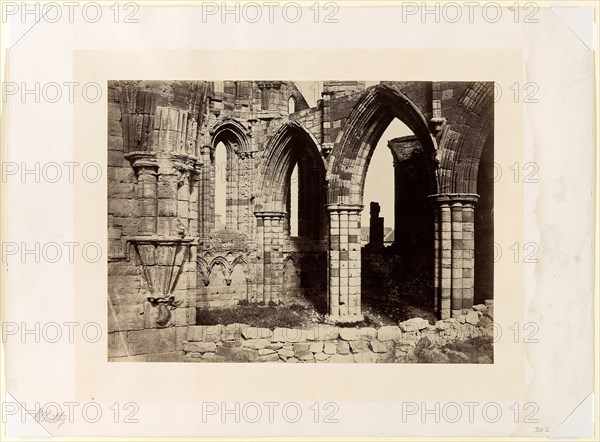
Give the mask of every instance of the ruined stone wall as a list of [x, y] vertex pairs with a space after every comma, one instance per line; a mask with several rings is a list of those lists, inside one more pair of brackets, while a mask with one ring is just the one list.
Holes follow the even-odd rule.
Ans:
[[233, 324], [189, 327], [186, 340], [183, 344], [183, 351], [173, 356], [177, 361], [203, 362], [341, 363], [400, 363], [423, 362], [420, 357], [427, 356], [427, 362], [448, 363], [492, 363], [493, 359], [488, 355], [468, 355], [444, 347], [449, 344], [462, 342], [474, 338], [493, 338], [493, 304], [490, 300], [484, 305], [477, 305], [464, 315], [430, 324], [427, 320], [416, 318], [402, 322], [397, 326], [343, 328], [331, 325], [319, 325], [309, 329], [279, 328], [258, 328], [243, 324]]
[[[122, 81], [109, 83], [108, 112], [108, 230], [109, 352], [110, 356], [180, 354], [183, 329], [195, 322], [195, 309], [232, 306], [242, 301], [254, 302], [310, 300], [318, 309], [326, 309], [328, 287], [340, 296], [339, 313], [360, 312], [360, 239], [361, 183], [375, 142], [393, 117], [405, 118], [422, 146], [423, 157], [436, 166], [433, 193], [476, 189], [477, 167], [491, 119], [488, 83], [440, 82], [386, 82], [365, 92], [364, 82], [325, 82], [322, 99], [311, 109], [292, 81]], [[443, 200], [430, 214], [440, 252], [436, 259], [436, 298], [453, 299], [468, 311], [473, 293], [472, 207], [463, 202], [465, 215], [453, 209], [450, 220]], [[288, 216], [289, 190], [282, 190], [284, 174], [296, 161], [303, 166], [302, 189], [307, 189], [299, 202], [304, 221], [300, 238], [290, 238]], [[227, 147], [226, 181], [227, 197], [226, 230], [218, 231], [215, 224], [215, 187], [219, 178], [214, 153], [219, 141]], [[460, 246], [461, 272], [448, 271], [447, 256], [455, 245]], [[475, 235], [490, 237], [491, 214], [475, 219]], [[485, 251], [474, 256], [489, 273], [494, 269], [488, 240]], [[492, 211], [488, 166], [480, 185], [488, 195], [483, 204], [487, 213]], [[461, 226], [462, 237], [445, 238], [448, 221]], [[475, 280], [489, 298], [492, 286], [489, 275]], [[269, 212], [259, 207], [278, 197], [277, 209]], [[415, 214], [408, 229], [429, 224]], [[265, 182], [267, 172], [283, 162], [285, 166]], [[453, 289], [466, 275], [468, 287]], [[404, 235], [404, 239], [420, 242], [421, 235]], [[289, 98], [294, 99], [294, 112], [289, 115]], [[488, 153], [483, 164], [489, 165], [493, 155]], [[365, 258], [377, 266], [373, 253]], [[403, 210], [410, 212], [410, 197]]]
[[144, 281], [142, 271], [136, 259], [128, 260], [128, 252], [122, 237], [138, 235], [138, 224], [140, 220], [136, 195], [136, 176], [128, 161], [124, 157], [124, 145], [121, 121], [120, 90], [114, 83], [109, 83], [108, 118], [108, 262], [108, 323], [109, 343], [117, 331], [144, 330], [144, 298], [142, 292]]
[[204, 84], [200, 82], [109, 82], [108, 117], [108, 332], [109, 357], [133, 355], [142, 348], [145, 354], [161, 355], [176, 351], [181, 335], [193, 318], [195, 307], [190, 300], [196, 289], [195, 247], [190, 244], [197, 233], [198, 215], [197, 211], [198, 195], [196, 136], [197, 126], [202, 123], [202, 108]]
[[[259, 168], [265, 149], [271, 138], [289, 118], [288, 107], [290, 96], [295, 102], [295, 113], [291, 116], [318, 130], [320, 124], [318, 110], [310, 109], [299, 91], [292, 82], [272, 81], [251, 82], [225, 82], [221, 85], [212, 84], [208, 93], [208, 110], [204, 127], [200, 128], [200, 139], [205, 148], [204, 208], [201, 214], [203, 225], [201, 230], [198, 265], [198, 287], [197, 306], [204, 308], [235, 306], [241, 301], [254, 302], [268, 302], [271, 298], [260, 290], [264, 283], [264, 269], [259, 261], [259, 249], [263, 247], [264, 237], [263, 221], [255, 216], [257, 197], [261, 194]], [[227, 168], [226, 172], [227, 206], [226, 227], [230, 232], [214, 230], [214, 204], [215, 180], [222, 179], [223, 175], [219, 176], [212, 151], [218, 142], [223, 142], [227, 148]], [[287, 263], [288, 287], [299, 285], [292, 276], [298, 271]], [[239, 234], [232, 245], [227, 239], [232, 231]], [[276, 264], [282, 266], [276, 273], [283, 272], [283, 258]], [[287, 293], [282, 293], [278, 300], [288, 300]], [[269, 253], [260, 259], [272, 260]], [[297, 250], [288, 247], [289, 252]]]

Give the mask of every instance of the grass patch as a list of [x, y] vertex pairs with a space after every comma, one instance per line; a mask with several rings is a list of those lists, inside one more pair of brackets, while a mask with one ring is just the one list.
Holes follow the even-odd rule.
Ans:
[[247, 324], [256, 327], [274, 328], [278, 327], [301, 328], [313, 324], [312, 320], [316, 315], [315, 310], [307, 306], [295, 303], [287, 305], [272, 303], [266, 304], [252, 304], [243, 302], [236, 306], [230, 307], [205, 309], [199, 308], [196, 309], [196, 325], [210, 325], [240, 323]]

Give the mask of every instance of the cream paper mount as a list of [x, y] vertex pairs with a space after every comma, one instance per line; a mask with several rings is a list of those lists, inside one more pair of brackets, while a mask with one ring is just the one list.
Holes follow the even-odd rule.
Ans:
[[[454, 6], [438, 5], [439, 21], [421, 5], [305, 5], [295, 23], [295, 5], [274, 9], [274, 20], [248, 20], [253, 10], [232, 4], [231, 14], [222, 15], [224, 5], [150, 6], [138, 2], [104, 8], [95, 24], [86, 17], [52, 22], [43, 16], [34, 27], [18, 3], [3, 11], [12, 26], [4, 75], [3, 198], [7, 222], [3, 231], [3, 352], [3, 425], [6, 436], [250, 437], [254, 436], [593, 437], [594, 394], [592, 237], [595, 92], [593, 86], [594, 55], [589, 36], [589, 9], [546, 7], [530, 2], [519, 10], [482, 4], [453, 21]], [[368, 33], [356, 33], [364, 23], [379, 23]]]

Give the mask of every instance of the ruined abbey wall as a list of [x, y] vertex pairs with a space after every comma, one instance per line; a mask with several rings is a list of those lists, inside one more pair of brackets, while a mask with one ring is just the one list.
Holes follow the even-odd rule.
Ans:
[[[109, 83], [108, 116], [108, 284], [109, 356], [134, 355], [141, 345], [146, 355], [181, 353], [188, 327], [195, 324], [196, 307], [209, 308], [237, 305], [240, 301], [262, 303], [287, 303], [307, 300], [328, 313], [333, 322], [360, 319], [361, 279], [360, 213], [363, 209], [362, 192], [369, 161], [378, 140], [392, 118], [399, 118], [415, 133], [411, 147], [418, 154], [416, 174], [425, 177], [419, 183], [420, 207], [430, 206], [428, 226], [431, 243], [431, 299], [437, 315], [443, 319], [462, 314], [474, 304], [474, 212], [477, 203], [478, 165], [494, 120], [491, 83], [443, 82], [385, 82], [367, 89], [362, 82], [325, 82], [321, 99], [310, 109], [293, 82], [277, 81], [115, 81]], [[299, 166], [298, 237], [289, 236], [290, 175], [295, 165]], [[221, 227], [215, 223], [215, 187], [220, 179], [226, 181], [226, 216]], [[224, 174], [215, 162], [215, 147], [221, 142], [228, 151]], [[409, 151], [400, 146], [395, 153], [401, 157]], [[413, 184], [397, 179], [397, 186]], [[295, 111], [289, 114], [290, 98]]]

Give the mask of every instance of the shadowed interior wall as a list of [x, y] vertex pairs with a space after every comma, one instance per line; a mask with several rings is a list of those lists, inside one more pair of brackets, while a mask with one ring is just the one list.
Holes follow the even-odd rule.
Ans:
[[475, 303], [481, 303], [488, 299], [493, 299], [494, 279], [494, 219], [493, 215], [494, 203], [494, 147], [493, 134], [487, 139], [479, 166], [477, 181], [477, 189], [480, 196], [475, 212], [475, 277], [474, 281], [475, 289]]

